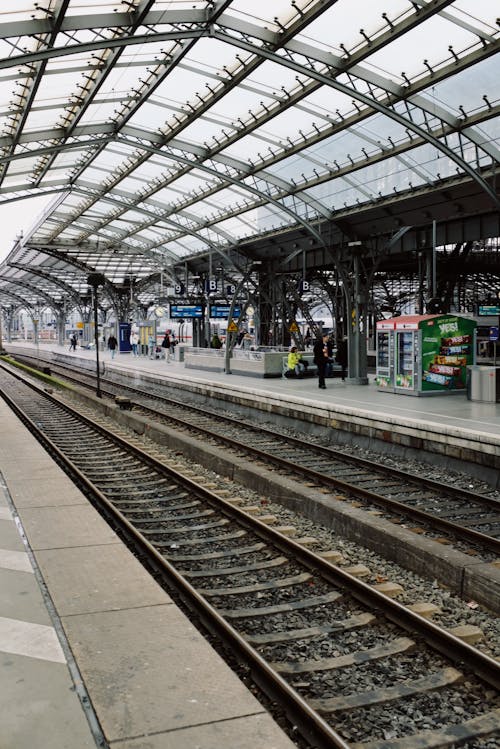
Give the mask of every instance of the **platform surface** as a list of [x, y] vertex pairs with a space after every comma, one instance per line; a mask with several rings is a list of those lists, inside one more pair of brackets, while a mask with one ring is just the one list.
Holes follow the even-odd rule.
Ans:
[[[116, 354], [113, 360], [107, 351], [99, 353], [100, 361], [109, 370], [123, 370], [149, 372], [155, 375], [166, 375], [170, 378], [202, 384], [211, 383], [226, 388], [234, 388], [255, 396], [265, 394], [285, 401], [289, 396], [314, 405], [322, 404], [345, 412], [371, 415], [382, 421], [386, 418], [403, 423], [407, 422], [418, 423], [437, 431], [444, 426], [487, 434], [500, 441], [500, 403], [483, 403], [467, 400], [466, 392], [418, 397], [394, 393], [379, 391], [371, 374], [368, 385], [351, 384], [336, 377], [326, 380], [326, 390], [319, 390], [316, 378], [306, 378], [302, 380], [279, 378], [262, 378], [185, 368], [183, 363], [173, 360], [169, 363], [164, 360], [153, 360], [145, 356], [134, 357], [130, 354]], [[41, 354], [53, 352], [68, 354], [68, 347], [55, 344], [40, 344], [38, 350]], [[16, 341], [5, 346], [8, 351], [37, 350], [32, 342]], [[73, 356], [95, 361], [96, 357], [95, 351], [78, 348]]]

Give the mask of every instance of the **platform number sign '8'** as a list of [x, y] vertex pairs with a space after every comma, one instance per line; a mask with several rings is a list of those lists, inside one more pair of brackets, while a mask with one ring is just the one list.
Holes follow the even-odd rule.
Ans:
[[234, 296], [236, 289], [235, 285], [233, 284], [228, 284], [226, 287], [226, 293], [228, 297]]
[[217, 291], [217, 279], [207, 279], [205, 283], [205, 289], [206, 293], [218, 292]]
[[175, 286], [175, 294], [179, 296], [183, 296], [185, 292], [185, 288], [184, 284], [180, 283], [177, 283]]
[[309, 282], [305, 279], [303, 279], [298, 282], [297, 286], [297, 290], [299, 294], [309, 293], [310, 287]]

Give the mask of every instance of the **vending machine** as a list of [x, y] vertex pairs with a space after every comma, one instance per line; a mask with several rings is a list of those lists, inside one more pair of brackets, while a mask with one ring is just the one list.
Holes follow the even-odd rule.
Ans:
[[[377, 349], [377, 384], [379, 389], [410, 395], [423, 395], [465, 392], [467, 366], [475, 364], [475, 350], [476, 324], [474, 320], [450, 314], [445, 315], [425, 315], [403, 316], [384, 321], [386, 330], [390, 331], [390, 325], [393, 324], [392, 348], [389, 341], [389, 379], [386, 386], [383, 381], [388, 367], [381, 367], [379, 375], [379, 355]], [[385, 340], [381, 339], [381, 362], [385, 362], [387, 346]]]
[[394, 319], [378, 321], [376, 325], [376, 382], [379, 390], [394, 392], [394, 358], [393, 354], [394, 340]]

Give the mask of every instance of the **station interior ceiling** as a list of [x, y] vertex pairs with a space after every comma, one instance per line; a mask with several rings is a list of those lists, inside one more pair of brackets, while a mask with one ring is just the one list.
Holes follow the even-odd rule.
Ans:
[[500, 154], [499, 21], [494, 0], [202, 0], [122, 0], [114, 3], [98, 0], [3, 0], [0, 17], [0, 206], [46, 195], [46, 207], [28, 231], [18, 237], [0, 265], [0, 305], [4, 311], [69, 310], [89, 303], [89, 284], [99, 284], [101, 312], [124, 316], [172, 301], [212, 299], [229, 302], [235, 288], [252, 302], [263, 287], [311, 309], [359, 275], [368, 287], [373, 314], [397, 314], [412, 305], [424, 312], [436, 298], [469, 312], [479, 302], [494, 303], [500, 289], [500, 196], [498, 187]]

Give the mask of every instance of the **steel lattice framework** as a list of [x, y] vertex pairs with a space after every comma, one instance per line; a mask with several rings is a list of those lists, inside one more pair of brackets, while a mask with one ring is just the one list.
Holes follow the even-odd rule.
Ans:
[[[27, 235], [19, 239], [0, 269], [0, 305], [76, 303], [85, 290], [88, 273], [103, 272], [111, 288], [133, 278], [145, 300], [159, 274], [173, 282], [201, 259], [213, 256], [237, 277], [254, 257], [273, 257], [280, 237], [305, 238], [313, 249], [331, 255], [333, 245], [354, 238], [385, 237], [377, 246], [387, 249], [403, 241], [409, 225], [430, 224], [433, 203], [445, 203], [445, 211], [456, 220], [487, 218], [475, 238], [497, 237], [500, 202], [495, 174], [500, 160], [499, 34], [494, 0], [270, 0], [222, 0], [208, 1], [123, 0], [117, 4], [93, 0], [47, 0], [43, 5], [25, 0], [3, 0], [0, 16], [0, 204], [46, 194], [48, 206]], [[400, 210], [412, 218], [397, 218]]]

